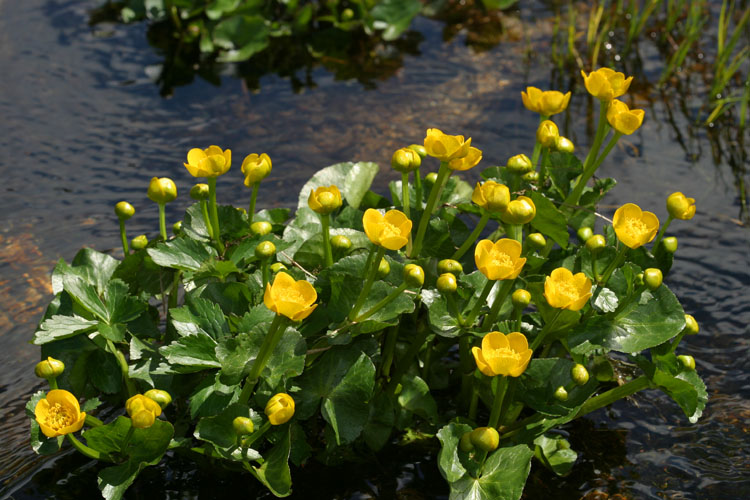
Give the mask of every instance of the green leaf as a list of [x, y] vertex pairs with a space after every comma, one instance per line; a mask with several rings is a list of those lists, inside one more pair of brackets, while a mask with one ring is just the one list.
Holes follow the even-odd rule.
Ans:
[[186, 305], [179, 308], [174, 308], [170, 310], [171, 322], [175, 329], [180, 335], [185, 336], [203, 334], [207, 335], [215, 340], [219, 340], [229, 335], [229, 327], [226, 321], [224, 314], [219, 305], [208, 300], [201, 298], [197, 295], [189, 294], [186, 298]]
[[559, 435], [551, 435], [542, 435], [533, 441], [536, 446], [535, 455], [545, 466], [559, 476], [565, 476], [570, 472], [577, 459], [577, 453], [571, 449], [568, 441]]
[[236, 62], [248, 59], [268, 46], [270, 30], [262, 16], [233, 16], [222, 21], [213, 29], [213, 43], [217, 46], [227, 50], [220, 53], [219, 62]]
[[418, 14], [422, 7], [422, 3], [418, 0], [382, 0], [377, 3], [370, 13], [374, 21], [372, 27], [379, 30], [383, 30], [382, 36], [384, 40], [389, 41], [395, 40], [404, 32], [408, 29], [413, 18]]
[[298, 202], [298, 209], [308, 207], [308, 198], [311, 190], [321, 186], [336, 185], [344, 198], [351, 207], [358, 208], [374, 179], [379, 169], [378, 164], [367, 162], [347, 162], [336, 164], [325, 168], [317, 172], [301, 189]]
[[86, 333], [92, 330], [98, 323], [96, 320], [88, 320], [76, 315], [71, 316], [53, 315], [52, 317], [43, 321], [38, 330], [34, 334], [32, 343], [39, 345], [54, 341], [72, 337], [81, 333]]
[[281, 438], [264, 458], [264, 463], [259, 467], [253, 467], [249, 469], [251, 473], [273, 493], [276, 497], [287, 497], [291, 492], [291, 474], [288, 463], [291, 448], [290, 441], [290, 427], [288, 425]]
[[481, 0], [485, 8], [490, 9], [496, 9], [503, 10], [508, 8], [514, 5], [519, 0]]
[[560, 212], [552, 201], [537, 191], [532, 191], [529, 195], [536, 207], [536, 214], [530, 224], [533, 228], [551, 238], [564, 249], [567, 248], [569, 236], [566, 217]]
[[103, 454], [111, 455], [112, 454], [120, 453], [126, 436], [131, 426], [131, 420], [124, 416], [119, 416], [113, 421], [104, 425], [88, 429], [83, 432], [82, 437], [86, 439], [86, 445]]
[[154, 262], [160, 266], [182, 270], [196, 271], [200, 269], [204, 261], [210, 258], [216, 256], [216, 252], [212, 247], [194, 240], [183, 238], [177, 238], [165, 243], [160, 243], [154, 248], [147, 249], [148, 255], [152, 258]]
[[109, 318], [107, 309], [99, 296], [95, 287], [87, 282], [81, 277], [72, 274], [68, 274], [63, 277], [63, 283], [64, 289], [78, 305], [101, 320], [107, 322]]
[[460, 479], [451, 483], [450, 500], [517, 500], [521, 497], [530, 469], [530, 464], [533, 454], [527, 445], [521, 444], [511, 447], [499, 448], [486, 459], [480, 478], [475, 478], [467, 474]]
[[467, 474], [467, 470], [461, 460], [459, 453], [463, 454], [466, 461], [469, 458], [462, 452], [460, 452], [459, 441], [462, 435], [473, 430], [470, 425], [452, 422], [439, 430], [437, 436], [442, 445], [438, 457], [438, 466], [441, 473], [446, 480], [451, 484], [455, 483]]
[[568, 390], [568, 400], [559, 402], [554, 396], [556, 389], [561, 386], [568, 386], [572, 380], [570, 372], [575, 362], [561, 358], [533, 358], [520, 380], [522, 390], [516, 392], [522, 401], [535, 410], [544, 415], [561, 416], [573, 416], [588, 398], [596, 391], [598, 384], [594, 376], [583, 386], [576, 386]]
[[227, 449], [237, 444], [237, 437], [232, 424], [234, 419], [239, 416], [251, 418], [251, 410], [244, 404], [235, 403], [229, 406], [217, 415], [208, 417], [201, 418], [196, 427], [193, 435], [198, 439], [209, 442], [217, 446], [218, 448]]
[[204, 369], [216, 368], [220, 368], [221, 364], [217, 358], [216, 351], [217, 341], [206, 334], [202, 332], [197, 334], [183, 336], [169, 344], [160, 348], [159, 352], [170, 364], [188, 368], [190, 369], [186, 371], [200, 371]]
[[86, 362], [88, 378], [95, 387], [106, 394], [114, 394], [120, 391], [122, 380], [122, 373], [118, 363], [113, 355], [102, 350], [96, 350], [91, 355]]
[[363, 437], [369, 448], [376, 452], [386, 445], [390, 437], [395, 420], [394, 408], [390, 395], [383, 392], [378, 392], [370, 403], [369, 419], [363, 430]]
[[220, 383], [218, 374], [214, 377], [210, 376], [205, 378], [198, 386], [196, 391], [190, 396], [190, 412], [193, 419], [200, 416], [207, 416], [219, 414], [223, 410], [232, 403], [236, 402], [239, 396], [240, 389], [238, 385], [228, 386]]
[[548, 171], [553, 186], [561, 193], [562, 197], [566, 197], [569, 193], [571, 181], [577, 178], [583, 171], [583, 166], [580, 160], [572, 153], [556, 152], [551, 152], [548, 157], [549, 164]]
[[112, 325], [116, 323], [126, 323], [135, 319], [144, 311], [147, 309], [148, 304], [130, 295], [128, 286], [125, 282], [118, 279], [112, 279], [107, 284], [104, 296], [106, 311], [107, 309], [108, 322]]
[[441, 294], [435, 293], [436, 297], [429, 304], [424, 298], [426, 290], [422, 290], [423, 302], [428, 306], [428, 316], [431, 330], [440, 336], [452, 338], [457, 336], [461, 333], [461, 328], [455, 315], [449, 311], [447, 298]]
[[103, 292], [107, 284], [120, 262], [116, 259], [108, 255], [89, 248], [83, 248], [77, 253], [72, 262], [72, 266], [76, 274], [84, 278], [86, 282], [94, 286], [99, 293]]
[[418, 376], [407, 374], [401, 380], [402, 389], [398, 396], [398, 403], [402, 408], [419, 416], [434, 424], [438, 422], [437, 405], [434, 399], [430, 393], [429, 387], [425, 381]]

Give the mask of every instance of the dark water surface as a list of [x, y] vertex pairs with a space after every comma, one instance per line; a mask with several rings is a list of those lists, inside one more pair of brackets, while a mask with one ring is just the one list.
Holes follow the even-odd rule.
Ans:
[[[489, 51], [476, 53], [459, 38], [443, 44], [438, 23], [420, 18], [414, 26], [424, 34], [419, 56], [407, 56], [401, 71], [369, 92], [356, 83], [336, 81], [322, 69], [312, 73], [318, 87], [294, 94], [288, 81], [275, 77], [262, 78], [260, 93], [247, 92], [240, 81], [225, 75], [220, 88], [201, 81], [176, 89], [174, 97], [162, 100], [152, 80], [161, 59], [146, 43], [146, 25], [88, 25], [89, 11], [100, 3], [86, 1], [0, 0], [0, 145], [6, 153], [0, 156], [0, 395], [0, 496], [11, 498], [97, 498], [95, 465], [68, 454], [51, 460], [38, 458], [29, 447], [24, 404], [41, 385], [32, 373], [40, 351], [28, 342], [50, 296], [49, 274], [59, 257], [70, 261], [81, 245], [120, 254], [114, 204], [126, 198], [138, 213], [128, 224], [129, 236], [158, 233], [157, 207], [145, 197], [151, 176], [170, 176], [182, 195], [166, 208], [169, 222], [177, 221], [190, 201], [186, 194], [194, 180], [181, 165], [189, 148], [215, 144], [233, 149], [235, 167], [219, 180], [219, 202], [245, 206], [249, 198], [238, 167], [245, 154], [268, 152], [275, 168], [259, 193], [259, 208], [295, 205], [298, 190], [312, 173], [329, 164], [353, 160], [377, 161], [384, 167], [375, 184], [381, 193], [395, 176], [386, 167], [393, 149], [422, 140], [428, 127], [473, 137], [473, 144], [484, 151], [483, 166], [504, 163], [509, 156], [530, 151], [537, 118], [521, 106], [520, 91], [527, 85], [551, 88], [547, 55], [550, 29], [541, 9], [524, 8], [519, 19], [507, 19], [507, 40]], [[691, 426], [677, 406], [660, 393], [652, 390], [593, 414], [570, 429], [572, 445], [580, 454], [572, 476], [559, 480], [535, 465], [526, 490], [526, 498], [608, 498], [750, 499], [750, 232], [736, 223], [739, 202], [726, 165], [715, 165], [707, 153], [692, 162], [677, 142], [675, 129], [667, 125], [664, 102], [650, 100], [641, 89], [634, 103], [648, 109], [644, 126], [611, 154], [599, 173], [619, 181], [601, 209], [609, 217], [621, 203], [633, 202], [665, 219], [664, 199], [677, 189], [697, 199], [698, 213], [691, 222], [675, 221], [669, 230], [681, 243], [668, 284], [701, 325], [701, 333], [683, 343], [682, 352], [693, 355], [709, 390], [710, 401], [700, 422]], [[297, 472], [295, 498], [447, 498], [447, 486], [425, 453], [406, 457], [394, 449], [382, 456], [376, 470], [352, 465], [328, 475], [315, 465]], [[226, 474], [208, 476], [179, 461], [176, 466], [148, 468], [127, 498], [213, 498], [230, 489], [245, 487], [248, 499], [262, 494], [252, 478]], [[568, 137], [584, 145], [590, 104], [579, 81], [570, 107]], [[658, 73], [659, 56], [644, 51], [645, 70]], [[317, 481], [329, 484], [312, 492], [301, 489]], [[693, 139], [708, 151], [705, 134]], [[677, 128], [688, 125], [678, 115]]]

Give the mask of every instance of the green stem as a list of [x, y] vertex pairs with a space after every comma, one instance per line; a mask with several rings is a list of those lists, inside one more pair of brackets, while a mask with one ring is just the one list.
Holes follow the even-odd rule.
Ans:
[[422, 182], [420, 172], [420, 168], [418, 167], [414, 170], [415, 180], [415, 202], [418, 209], [422, 208], [423, 199], [422, 188]]
[[323, 249], [325, 263], [325, 267], [331, 267], [333, 264], [333, 260], [330, 239], [330, 214], [320, 214], [321, 225], [322, 227]]
[[541, 331], [537, 336], [532, 343], [530, 347], [532, 351], [533, 351], [542, 344], [545, 338], [557, 321], [563, 310], [564, 309], [557, 309], [556, 313], [552, 318], [549, 323], [545, 324]]
[[475, 242], [488, 222], [490, 216], [489, 212], [482, 210], [482, 215], [476, 226], [472, 232], [457, 251], [455, 252], [451, 258], [454, 260], [459, 260], [466, 252]]
[[[531, 158], [532, 165], [536, 168], [539, 157], [541, 150], [541, 143], [537, 140], [536, 140], [532, 155], [532, 160]], [[539, 115], [539, 125], [549, 118], [547, 116]]]
[[519, 243], [523, 243], [523, 224], [507, 224], [506, 228], [509, 237], [519, 242]]
[[165, 216], [165, 203], [159, 203], [159, 221], [160, 233], [163, 240], [167, 242], [167, 236]]
[[261, 266], [262, 280], [263, 286], [263, 290], [265, 290], [270, 280], [269, 277], [270, 259], [264, 258], [262, 261]]
[[496, 296], [492, 306], [489, 312], [485, 317], [482, 327], [482, 331], [489, 331], [496, 321], [503, 303], [512, 288], [515, 279], [502, 280], [502, 284]]
[[92, 459], [99, 460], [112, 461], [109, 456], [101, 453], [87, 446], [82, 443], [71, 433], [65, 435], [74, 448], [85, 456]]
[[206, 200], [201, 200], [200, 203], [201, 210], [209, 237], [213, 239], [214, 235], [212, 226], [208, 210], [208, 204]]
[[132, 425], [132, 421], [131, 419], [131, 424], [120, 446], [120, 452], [126, 455], [128, 454], [127, 451], [130, 441], [134, 433], [135, 429], [136, 428]]
[[457, 306], [454, 295], [453, 293], [448, 293], [446, 297], [447, 304], [448, 308], [448, 312], [455, 318], [460, 326], [464, 326], [464, 320]]
[[86, 416], [85, 420], [85, 424], [91, 427], [98, 427], [104, 425], [102, 421], [95, 417], [87, 413]]
[[368, 257], [369, 269], [367, 269], [367, 276], [364, 285], [352, 310], [349, 315], [349, 320], [354, 321], [358, 314], [360, 309], [364, 304], [376, 277], [379, 265], [385, 253], [386, 249], [382, 246], [378, 246], [373, 260], [371, 261]]
[[678, 346], [682, 339], [686, 334], [688, 330], [684, 330], [676, 336], [671, 344], [669, 352], [674, 352]]
[[582, 405], [575, 418], [581, 417], [596, 410], [609, 405], [620, 399], [627, 397], [641, 390], [648, 388], [650, 384], [649, 379], [645, 376], [641, 376], [626, 383], [589, 399]]
[[356, 322], [360, 322], [365, 320], [374, 314], [394, 300], [401, 295], [408, 286], [406, 282], [405, 282], [400, 285], [388, 295], [377, 303], [371, 308], [352, 320]]
[[501, 376], [497, 384], [496, 393], [494, 398], [490, 416], [488, 422], [488, 427], [498, 428], [502, 406], [506, 391], [508, 387], [509, 380], [509, 376]]
[[386, 379], [389, 377], [391, 368], [393, 361], [398, 333], [398, 325], [392, 327], [387, 331], [383, 348], [383, 353], [381, 367], [381, 375]]
[[108, 348], [115, 357], [121, 370], [122, 378], [125, 383], [129, 398], [138, 393], [133, 383], [129, 376], [129, 369], [127, 361], [124, 356], [114, 344], [111, 340], [107, 339], [106, 342]]
[[262, 372], [271, 356], [272, 353], [285, 330], [285, 326], [284, 315], [276, 314], [263, 341], [258, 354], [247, 377], [238, 401], [241, 404], [246, 404], [252, 394]]
[[57, 377], [54, 377], [47, 379], [51, 390], [56, 390], [59, 388], [58, 385], [56, 378]]
[[459, 399], [460, 402], [465, 402], [471, 391], [475, 390], [476, 383], [473, 374], [476, 369], [472, 362], [473, 356], [471, 355], [472, 337], [469, 333], [463, 333], [459, 339], [459, 364], [461, 372], [461, 387]]
[[122, 244], [123, 250], [124, 255], [127, 256], [129, 253], [128, 241], [127, 239], [125, 225], [125, 221], [121, 219], [119, 221], [119, 225]]
[[468, 416], [469, 420], [474, 421], [476, 420], [476, 415], [478, 408], [479, 393], [476, 384], [472, 384], [471, 400], [470, 400]]
[[620, 264], [624, 258], [627, 251], [629, 247], [621, 243], [621, 248], [616, 256], [605, 270], [602, 276], [601, 280], [598, 280], [599, 287], [597, 289], [593, 298], [593, 300], [596, 300], [602, 288], [605, 287], [611, 275], [614, 271]]
[[496, 282], [493, 280], [488, 280], [474, 306], [465, 320], [465, 324], [467, 327], [471, 327], [479, 314], [481, 310], [482, 306], [486, 304], [486, 300], [491, 290]]
[[417, 233], [413, 243], [412, 251], [408, 256], [413, 257], [419, 255], [428, 224], [444, 186], [445, 183], [453, 172], [448, 166], [448, 162], [441, 162], [437, 178], [432, 188], [424, 211], [420, 220]]
[[272, 425], [270, 421], [266, 421], [259, 430], [251, 434], [249, 438], [246, 439], [242, 445], [244, 447], [249, 448], [270, 429]]
[[253, 183], [250, 204], [249, 202], [248, 216], [249, 224], [252, 224], [254, 216], [257, 197], [260, 182]]
[[640, 296], [643, 291], [648, 287], [644, 284], [634, 289], [632, 293], [625, 297], [618, 305], [615, 311], [607, 314], [608, 318], [613, 318], [618, 316], [635, 298]]
[[523, 310], [520, 308], [515, 308], [514, 313], [514, 319], [515, 327], [514, 331], [519, 332], [521, 331], [522, 321], [522, 314]]
[[169, 294], [168, 304], [169, 308], [176, 307], [177, 303], [179, 288], [180, 278], [182, 271], [180, 270], [174, 270], [173, 282]]
[[671, 223], [675, 219], [669, 214], [667, 221], [662, 225], [653, 245], [652, 248], [654, 250], [658, 249], [660, 243], [667, 229]]
[[406, 172], [402, 174], [402, 204], [404, 213], [407, 218], [411, 219], [410, 214], [409, 186], [409, 174], [410, 173]]
[[414, 339], [414, 340], [404, 355], [400, 358], [394, 374], [384, 391], [386, 393], [394, 393], [399, 384], [402, 377], [408, 370], [410, 368], [412, 359], [418, 354], [426, 339], [429, 333], [427, 328], [421, 325], [417, 326], [417, 334]]
[[[599, 121], [594, 141], [584, 162], [583, 167], [583, 172], [579, 178], [574, 188], [565, 200], [564, 204], [573, 206], [577, 205], [584, 188], [588, 181], [594, 173], [606, 154], [601, 155], [601, 159], [596, 161], [602, 141], [606, 135], [608, 127], [606, 116], [609, 101], [600, 101], [599, 117]], [[616, 132], [611, 140], [605, 153], [608, 153], [614, 145], [621, 134]]]
[[215, 242], [219, 248], [219, 251], [223, 254], [224, 250], [224, 246], [221, 240], [221, 236], [216, 197], [216, 187], [217, 177], [208, 177], [207, 182], [209, 186], [209, 199], [211, 222], [213, 233], [213, 237]]

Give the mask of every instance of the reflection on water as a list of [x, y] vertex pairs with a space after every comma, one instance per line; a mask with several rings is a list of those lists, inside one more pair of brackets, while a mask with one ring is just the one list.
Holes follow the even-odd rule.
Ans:
[[[119, 255], [118, 229], [112, 206], [126, 198], [138, 211], [128, 226], [129, 234], [158, 233], [157, 209], [144, 195], [152, 175], [173, 177], [182, 195], [166, 208], [169, 221], [177, 221], [188, 202], [185, 194], [194, 181], [181, 164], [190, 147], [218, 144], [233, 149], [237, 158], [253, 152], [268, 152], [274, 160], [274, 172], [259, 196], [259, 207], [291, 206], [302, 183], [317, 169], [342, 160], [371, 160], [387, 166], [392, 150], [421, 140], [428, 126], [470, 136], [485, 153], [484, 165], [504, 163], [509, 156], [529, 150], [536, 117], [522, 108], [519, 93], [526, 86], [573, 88], [576, 93], [562, 129], [578, 144], [586, 144], [591, 104], [570, 74], [550, 73], [548, 59], [550, 27], [542, 22], [539, 3], [504, 21], [506, 37], [498, 45], [468, 46], [465, 31], [450, 33], [441, 22], [418, 18], [413, 27], [425, 36], [414, 56], [407, 50], [393, 76], [368, 91], [319, 67], [308, 70], [316, 86], [294, 89], [280, 76], [258, 74], [259, 91], [226, 74], [218, 87], [199, 79], [163, 100], [149, 75], [165, 61], [148, 46], [146, 25], [86, 24], [97, 1], [54, 0], [0, 1], [0, 101], [3, 189], [0, 221], [0, 419], [4, 445], [0, 453], [0, 494], [19, 499], [96, 497], [96, 467], [74, 455], [39, 460], [28, 447], [28, 424], [22, 408], [30, 393], [41, 387], [31, 372], [40, 352], [27, 343], [49, 295], [48, 275], [58, 258], [70, 259], [83, 244]], [[609, 217], [620, 203], [632, 201], [663, 216], [665, 195], [677, 189], [697, 199], [698, 213], [691, 222], [676, 221], [669, 229], [681, 242], [668, 283], [701, 325], [701, 334], [686, 341], [685, 353], [694, 355], [712, 397], [702, 419], [691, 427], [675, 405], [653, 390], [598, 413], [568, 429], [581, 460], [569, 478], [555, 478], [535, 465], [526, 498], [543, 498], [554, 490], [559, 498], [750, 498], [750, 453], [747, 449], [750, 389], [749, 323], [750, 235], [734, 221], [741, 205], [734, 184], [746, 176], [747, 160], [737, 128], [696, 129], [683, 94], [664, 100], [649, 86], [640, 86], [636, 102], [649, 108], [644, 126], [602, 166], [602, 174], [620, 181], [601, 209]], [[446, 487], [425, 450], [395, 450], [381, 457], [376, 469], [347, 465], [345, 484], [331, 478], [322, 498], [446, 498]], [[255, 487], [249, 477], [203, 475], [189, 466], [160, 466], [146, 471], [132, 492], [140, 498], [211, 496], [218, 485]], [[219, 201], [244, 205], [250, 197], [234, 169], [219, 180]], [[297, 473], [297, 485], [327, 473], [313, 464]], [[395, 175], [384, 168], [375, 186], [382, 192]], [[644, 74], [648, 76], [659, 59], [644, 56]], [[312, 498], [299, 490], [297, 498]]]

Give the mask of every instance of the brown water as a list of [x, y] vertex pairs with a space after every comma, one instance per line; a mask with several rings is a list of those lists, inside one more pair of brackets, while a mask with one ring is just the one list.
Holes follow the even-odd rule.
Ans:
[[[50, 294], [49, 273], [59, 257], [69, 260], [82, 245], [119, 254], [117, 222], [111, 207], [127, 198], [138, 211], [127, 227], [130, 235], [158, 232], [157, 209], [145, 196], [150, 176], [173, 177], [182, 195], [166, 208], [169, 221], [177, 221], [189, 201], [185, 194], [194, 181], [181, 164], [189, 148], [214, 144], [233, 149], [236, 160], [252, 152], [268, 152], [274, 160], [273, 177], [263, 184], [258, 207], [292, 206], [303, 183], [317, 169], [339, 161], [368, 160], [387, 166], [392, 150], [422, 140], [428, 127], [473, 137], [473, 144], [485, 151], [483, 165], [499, 164], [518, 152], [529, 152], [537, 117], [521, 107], [520, 92], [527, 85], [552, 88], [548, 55], [549, 24], [540, 20], [549, 14], [539, 3], [506, 20], [504, 41], [481, 54], [467, 46], [463, 34], [443, 43], [440, 23], [419, 18], [414, 25], [425, 37], [416, 56], [405, 56], [401, 70], [369, 91], [356, 82], [337, 81], [322, 68], [311, 73], [317, 87], [294, 93], [288, 81], [274, 76], [262, 77], [258, 94], [248, 91], [241, 81], [225, 75], [219, 88], [198, 80], [163, 100], [152, 80], [162, 59], [145, 42], [146, 25], [88, 25], [89, 12], [99, 1], [0, 0], [0, 145], [6, 153], [0, 156], [0, 372], [0, 498], [97, 498], [95, 465], [68, 454], [53, 460], [36, 458], [28, 444], [28, 422], [22, 409], [30, 394], [42, 387], [32, 373], [40, 351], [28, 342]], [[668, 283], [701, 326], [701, 334], [686, 341], [683, 352], [694, 356], [711, 398], [701, 421], [691, 426], [677, 406], [656, 390], [594, 414], [570, 429], [572, 446], [581, 453], [573, 475], [561, 480], [535, 466], [526, 491], [526, 498], [645, 498], [750, 499], [750, 294], [750, 232], [736, 222], [740, 204], [726, 156], [714, 163], [707, 129], [690, 129], [686, 117], [677, 111], [670, 125], [664, 102], [653, 91], [635, 85], [636, 104], [648, 108], [645, 125], [606, 161], [600, 172], [620, 182], [601, 209], [608, 216], [622, 203], [633, 202], [664, 216], [664, 197], [677, 189], [697, 199], [698, 213], [691, 222], [675, 221], [670, 229], [681, 244]], [[297, 472], [297, 485], [331, 481], [315, 495], [298, 489], [294, 498], [447, 498], [447, 489], [433, 463], [418, 451], [406, 456], [397, 450], [383, 455], [376, 470], [351, 465], [328, 476], [316, 466]], [[216, 491], [247, 484], [248, 497], [262, 495], [251, 477], [208, 476], [185, 462], [149, 469], [132, 489], [133, 498], [215, 498]], [[565, 132], [578, 144], [585, 144], [590, 104], [576, 80], [564, 80], [564, 86], [576, 85]], [[249, 199], [237, 165], [219, 181], [219, 201], [244, 205]], [[642, 54], [645, 74], [659, 75], [660, 56], [646, 47]], [[384, 167], [375, 187], [382, 192], [395, 176]], [[672, 107], [695, 105], [684, 95], [665, 101]]]

